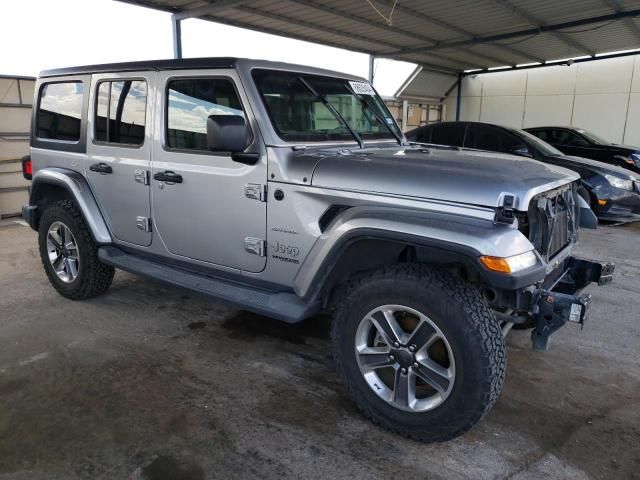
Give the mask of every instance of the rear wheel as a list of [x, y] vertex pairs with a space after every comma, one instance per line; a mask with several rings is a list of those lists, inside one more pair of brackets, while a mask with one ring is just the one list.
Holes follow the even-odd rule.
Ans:
[[39, 246], [41, 259], [46, 273], [51, 283], [60, 294], [68, 298], [75, 300], [87, 299], [100, 294], [108, 289], [112, 281], [115, 270], [111, 267], [98, 262], [97, 247], [80, 211], [74, 202], [66, 200], [53, 203], [47, 207], [42, 216], [39, 227]]
[[360, 277], [348, 285], [337, 306], [332, 331], [333, 348], [338, 370], [343, 378], [347, 392], [369, 418], [386, 428], [412, 438], [428, 442], [449, 440], [467, 431], [483, 417], [497, 399], [504, 379], [506, 356], [502, 332], [492, 312], [478, 291], [469, 285], [445, 273], [420, 265], [404, 265], [386, 268]]

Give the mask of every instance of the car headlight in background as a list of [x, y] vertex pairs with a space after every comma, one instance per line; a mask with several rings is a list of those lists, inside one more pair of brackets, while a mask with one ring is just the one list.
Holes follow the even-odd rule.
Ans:
[[479, 258], [481, 263], [489, 270], [502, 273], [514, 273], [531, 267], [537, 264], [537, 257], [533, 251], [529, 251], [518, 255], [502, 258], [504, 257], [482, 256]]
[[629, 191], [633, 191], [633, 183], [632, 179], [615, 176], [616, 175], [604, 174], [605, 177], [611, 186]]

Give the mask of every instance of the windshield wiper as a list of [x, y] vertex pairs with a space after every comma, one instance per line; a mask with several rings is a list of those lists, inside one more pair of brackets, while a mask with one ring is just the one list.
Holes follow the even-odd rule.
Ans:
[[400, 146], [403, 146], [404, 144], [402, 137], [388, 124], [375, 108], [370, 105], [365, 96], [356, 94], [355, 92], [352, 92], [356, 98], [358, 98], [363, 105], [375, 116], [379, 123], [383, 124], [395, 138]]
[[364, 147], [363, 141], [359, 134], [353, 129], [339, 112], [333, 106], [325, 97], [321, 95], [301, 76], [299, 76], [298, 79], [312, 95], [314, 95], [334, 116], [350, 133], [356, 141], [361, 149], [365, 148]]

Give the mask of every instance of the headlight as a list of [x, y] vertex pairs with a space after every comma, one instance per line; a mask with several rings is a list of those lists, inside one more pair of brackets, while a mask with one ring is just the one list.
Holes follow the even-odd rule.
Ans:
[[633, 191], [633, 181], [627, 178], [620, 177], [612, 175], [606, 174], [604, 176], [611, 185], [617, 188], [624, 189], [624, 190]]
[[480, 262], [488, 269], [495, 272], [506, 273], [514, 273], [531, 267], [537, 264], [538, 260], [533, 250], [522, 254], [504, 258], [500, 257], [484, 256], [480, 256]]

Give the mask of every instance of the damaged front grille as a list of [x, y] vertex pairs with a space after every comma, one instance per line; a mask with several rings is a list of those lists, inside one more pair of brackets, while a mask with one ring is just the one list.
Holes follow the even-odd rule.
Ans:
[[574, 187], [571, 185], [544, 193], [535, 197], [531, 202], [526, 217], [526, 221], [521, 225], [526, 228], [526, 234], [538, 252], [547, 262], [568, 245], [575, 241], [577, 230], [577, 220]]

